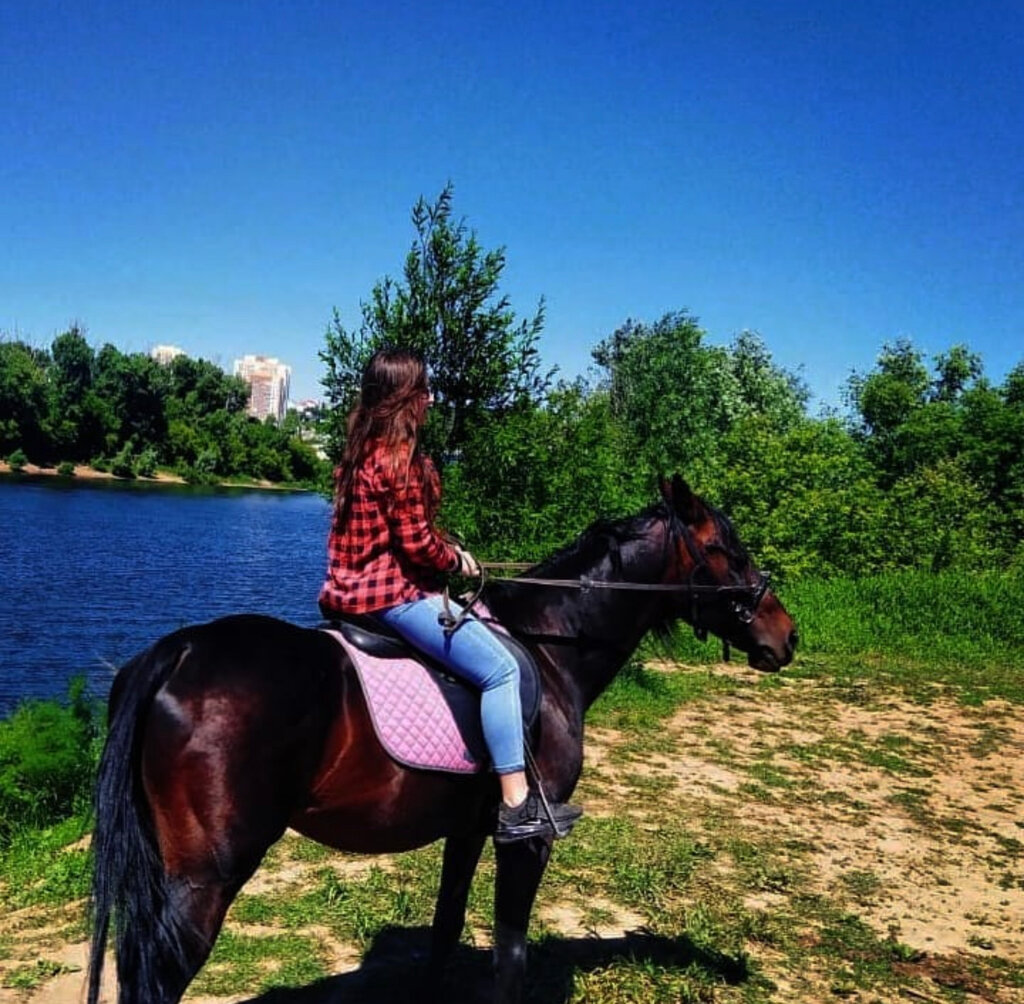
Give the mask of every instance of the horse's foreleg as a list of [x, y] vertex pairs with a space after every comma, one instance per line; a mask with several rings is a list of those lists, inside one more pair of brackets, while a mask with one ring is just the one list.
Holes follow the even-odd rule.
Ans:
[[495, 940], [495, 1004], [517, 1004], [521, 1001], [526, 967], [526, 939], [530, 915], [538, 888], [550, 855], [551, 840], [535, 838], [503, 845], [496, 845]]
[[460, 938], [464, 925], [467, 900], [473, 878], [486, 837], [484, 832], [448, 837], [445, 843], [442, 873], [432, 927], [431, 950], [429, 976], [431, 992], [439, 996], [446, 965]]

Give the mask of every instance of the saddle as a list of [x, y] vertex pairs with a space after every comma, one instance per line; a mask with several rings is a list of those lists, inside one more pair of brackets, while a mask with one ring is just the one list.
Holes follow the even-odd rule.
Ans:
[[[479, 689], [452, 675], [446, 668], [410, 646], [402, 637], [371, 616], [351, 615], [333, 620], [323, 627], [343, 646], [356, 670], [379, 741], [391, 757], [406, 766], [457, 773], [476, 773], [488, 768], [490, 761], [481, 726]], [[485, 612], [479, 617], [515, 658], [520, 670], [520, 693], [525, 733], [529, 734], [539, 714], [541, 695], [539, 673], [530, 653]]]

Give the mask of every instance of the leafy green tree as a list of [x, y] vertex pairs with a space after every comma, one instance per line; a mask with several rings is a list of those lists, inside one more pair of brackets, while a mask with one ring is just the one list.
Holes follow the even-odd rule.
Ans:
[[92, 384], [95, 353], [87, 342], [83, 328], [76, 324], [55, 338], [50, 349], [52, 364], [50, 372], [58, 406], [65, 410], [79, 407]]
[[48, 412], [46, 369], [49, 361], [47, 355], [19, 341], [7, 341], [0, 339], [0, 456], [16, 448], [22, 448], [30, 457], [44, 458], [49, 452], [49, 438], [46, 431]]
[[730, 348], [707, 346], [696, 319], [684, 311], [667, 314], [651, 325], [629, 321], [593, 350], [594, 360], [605, 370], [613, 414], [627, 432], [629, 454], [649, 473], [682, 472], [696, 484], [706, 483], [723, 461], [719, 444], [722, 436], [738, 421], [759, 415], [773, 428], [784, 431], [802, 417], [808, 393], [799, 380], [776, 366], [759, 336], [751, 332], [741, 333]]
[[4, 848], [18, 828], [51, 824], [88, 808], [98, 753], [99, 714], [97, 709], [86, 696], [84, 679], [79, 678], [70, 685], [68, 703], [27, 701], [22, 703], [10, 717], [0, 722], [0, 848]]
[[889, 545], [879, 515], [884, 500], [866, 450], [838, 418], [804, 419], [781, 432], [764, 416], [750, 416], [734, 424], [719, 444], [721, 462], [703, 490], [735, 519], [748, 546], [764, 565], [783, 577], [833, 575], [842, 572], [868, 572], [884, 566]]
[[970, 383], [979, 379], [982, 375], [983, 369], [980, 356], [971, 352], [963, 343], [953, 346], [948, 352], [939, 354], [935, 361], [937, 376], [933, 386], [932, 399], [939, 402], [952, 402], [957, 400]]
[[576, 535], [598, 516], [611, 516], [635, 510], [651, 497], [654, 485], [627, 456], [621, 429], [612, 417], [607, 391], [594, 391], [580, 381], [553, 388], [541, 406], [528, 402], [508, 411], [491, 415], [472, 429], [458, 460], [448, 469], [443, 517], [445, 527], [465, 538], [478, 553], [496, 560], [531, 560], [544, 556]]
[[735, 380], [734, 399], [729, 412], [740, 417], [763, 416], [772, 429], [782, 432], [803, 421], [810, 396], [809, 389], [799, 377], [779, 367], [774, 361], [762, 338], [756, 332], [744, 331], [735, 338], [729, 349], [729, 368]]
[[168, 366], [169, 388], [169, 401], [175, 402], [181, 414], [196, 418], [222, 409], [231, 413], [238, 413], [244, 410], [248, 401], [249, 389], [245, 381], [238, 377], [228, 375], [211, 362], [182, 355], [175, 358]]
[[715, 438], [728, 424], [733, 396], [728, 393], [730, 377], [726, 351], [703, 346], [704, 333], [694, 317], [684, 311], [667, 314], [650, 326], [629, 320], [593, 350], [594, 361], [606, 371], [612, 411], [627, 432], [629, 450], [649, 472], [682, 472], [698, 483], [703, 460], [713, 451]]
[[890, 550], [887, 563], [889, 567], [940, 571], [947, 568], [982, 569], [992, 567], [1005, 544], [992, 530], [1000, 525], [997, 514], [960, 459], [944, 458], [932, 466], [920, 468], [898, 480], [885, 495], [883, 519]]
[[96, 357], [95, 388], [110, 404], [116, 420], [116, 446], [121, 447], [130, 440], [137, 446], [162, 444], [166, 436], [167, 424], [164, 403], [168, 390], [168, 380], [162, 367], [143, 353], [124, 354], [108, 344], [102, 347]]
[[474, 426], [491, 413], [504, 411], [523, 400], [539, 400], [552, 374], [542, 372], [536, 343], [543, 325], [543, 300], [531, 320], [517, 321], [508, 297], [498, 291], [506, 261], [505, 248], [485, 251], [465, 223], [452, 217], [453, 188], [449, 183], [432, 205], [420, 197], [411, 214], [416, 237], [406, 258], [402, 281], [387, 277], [375, 284], [369, 302], [362, 304], [362, 323], [357, 331], [346, 330], [337, 311], [326, 333], [326, 348], [319, 354], [327, 369], [324, 385], [334, 413], [329, 435], [336, 456], [344, 440], [344, 420], [355, 399], [362, 371], [371, 354], [385, 344], [420, 352], [429, 367], [435, 402], [425, 436], [426, 447], [439, 459], [458, 454]]

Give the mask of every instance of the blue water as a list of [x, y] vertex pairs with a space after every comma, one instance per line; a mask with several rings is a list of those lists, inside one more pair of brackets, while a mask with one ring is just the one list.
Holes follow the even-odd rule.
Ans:
[[0, 477], [0, 716], [25, 697], [65, 697], [70, 677], [84, 673], [94, 694], [105, 696], [117, 666], [163, 635], [183, 625], [230, 613], [259, 612], [311, 626], [319, 620], [316, 598], [325, 568], [329, 504], [315, 494], [138, 484], [129, 482], [72, 482], [52, 477], [25, 479]]

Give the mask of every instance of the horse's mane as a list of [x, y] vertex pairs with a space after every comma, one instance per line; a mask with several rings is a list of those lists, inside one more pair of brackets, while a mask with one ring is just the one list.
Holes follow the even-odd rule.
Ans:
[[622, 571], [622, 546], [646, 537], [653, 523], [671, 516], [668, 506], [663, 501], [650, 506], [639, 514], [617, 520], [602, 518], [591, 524], [582, 534], [529, 570], [526, 575], [532, 577], [572, 577], [590, 569], [602, 559], [610, 560], [615, 571]]
[[[622, 546], [646, 538], [653, 523], [664, 520], [675, 521], [678, 517], [666, 502], [660, 501], [649, 506], [638, 514], [618, 519], [599, 518], [576, 538], [529, 570], [525, 575], [532, 577], [573, 577], [591, 568], [603, 559], [611, 561], [613, 572], [622, 572]], [[726, 550], [734, 567], [744, 567], [751, 563], [750, 555], [740, 540], [731, 520], [723, 511], [698, 498], [700, 505], [714, 524], [721, 544]]]

